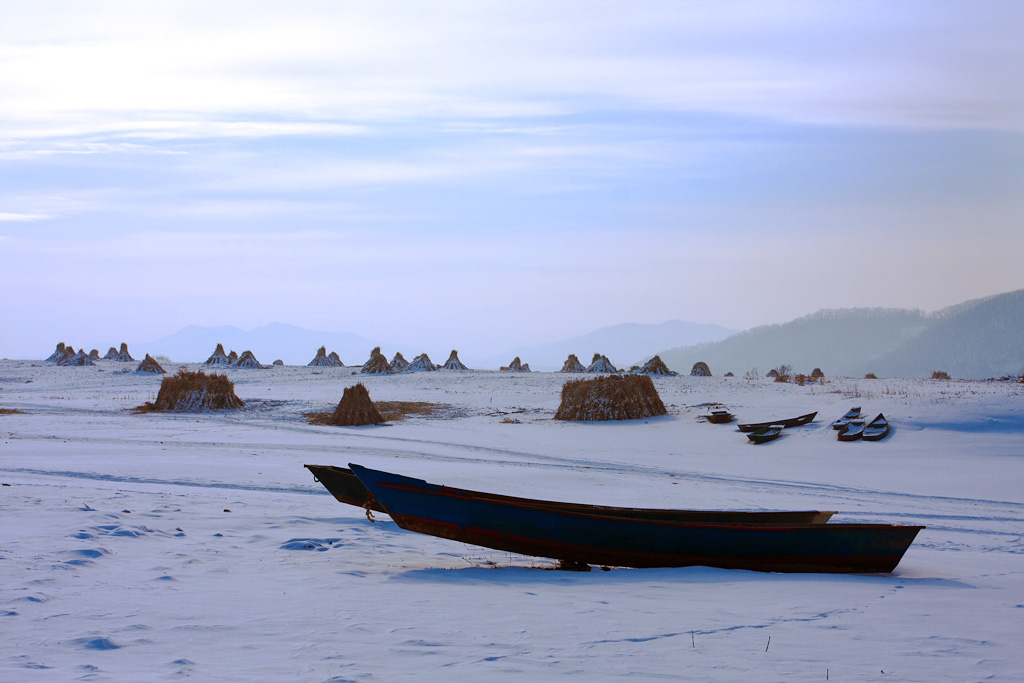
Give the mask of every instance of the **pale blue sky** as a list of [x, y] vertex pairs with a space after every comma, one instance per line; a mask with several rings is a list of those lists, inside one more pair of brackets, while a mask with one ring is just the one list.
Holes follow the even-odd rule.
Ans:
[[892, 306], [931, 309], [1024, 287], [1024, 3], [1016, 2], [294, 2], [0, 2], [0, 316], [0, 357], [45, 357], [58, 340], [90, 348], [163, 337], [189, 324], [253, 327], [276, 321], [406, 343], [437, 353], [455, 347], [480, 355], [584, 333], [609, 324], [681, 319], [739, 328], [784, 321], [827, 307]]

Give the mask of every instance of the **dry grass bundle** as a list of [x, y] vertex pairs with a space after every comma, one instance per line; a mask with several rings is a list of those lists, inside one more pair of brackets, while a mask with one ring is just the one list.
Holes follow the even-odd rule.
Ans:
[[401, 352], [396, 352], [390, 364], [391, 372], [398, 373], [404, 371], [409, 366], [409, 362], [404, 357]]
[[382, 353], [379, 346], [372, 349], [370, 358], [362, 366], [360, 372], [367, 374], [388, 374], [392, 372], [391, 367], [386, 358]]
[[328, 358], [325, 346], [321, 346], [317, 351], [315, 357], [307, 365], [307, 367], [329, 367], [331, 363]]
[[811, 379], [821, 379], [825, 377], [824, 373], [821, 369], [816, 367], [811, 374]]
[[137, 368], [137, 372], [163, 374], [166, 372], [162, 366], [153, 358], [147, 353], [144, 359]]
[[931, 376], [931, 379], [936, 380], [951, 380], [950, 376], [944, 371], [934, 371]]
[[501, 367], [500, 370], [506, 372], [530, 372], [529, 364], [522, 364], [520, 357], [516, 356], [507, 368], [506, 366]]
[[159, 392], [155, 402], [147, 403], [137, 408], [135, 412], [184, 412], [195, 413], [216, 410], [237, 409], [244, 405], [234, 392], [234, 386], [227, 376], [214, 374], [207, 375], [201, 371], [189, 371], [182, 369], [176, 375], [163, 378]]
[[595, 352], [591, 365], [587, 367], [586, 371], [589, 373], [617, 373], [618, 370], [605, 355]]
[[440, 368], [432, 362], [427, 353], [423, 353], [418, 356], [406, 367], [405, 372], [435, 371]]
[[238, 368], [245, 368], [262, 369], [263, 365], [257, 360], [254, 354], [249, 350], [245, 350], [238, 358], [234, 364]]
[[565, 373], [579, 373], [586, 372], [586, 367], [580, 362], [575, 354], [570, 354], [564, 363], [560, 372]]
[[384, 419], [371, 400], [367, 389], [363, 384], [359, 383], [344, 389], [343, 397], [326, 424], [337, 426], [353, 426], [374, 425], [384, 423]]
[[452, 350], [450, 356], [443, 366], [443, 369], [450, 370], [456, 370], [461, 371], [468, 370], [468, 367], [463, 364], [458, 357], [458, 353], [457, 350]]
[[121, 362], [134, 362], [134, 359], [129, 352], [127, 343], [122, 342], [119, 350], [116, 355], [114, 359]]
[[225, 352], [222, 344], [218, 343], [214, 351], [209, 358], [205, 361], [205, 365], [230, 365], [232, 361]]
[[116, 348], [111, 346], [103, 359], [108, 360], [117, 360], [118, 352]]
[[674, 376], [678, 374], [670, 370], [662, 360], [659, 355], [656, 355], [649, 360], [637, 371], [639, 374], [665, 376]]
[[712, 375], [709, 366], [704, 361], [699, 361], [694, 364], [691, 369], [690, 376], [707, 377], [711, 377]]
[[666, 409], [658, 394], [651, 377], [644, 375], [630, 375], [626, 376], [610, 375], [588, 380], [577, 380], [566, 382], [562, 389], [561, 402], [554, 419], [580, 421], [629, 420], [667, 414]]
[[98, 349], [93, 349], [88, 354], [90, 359], [94, 361], [99, 360], [101, 359], [99, 353]]

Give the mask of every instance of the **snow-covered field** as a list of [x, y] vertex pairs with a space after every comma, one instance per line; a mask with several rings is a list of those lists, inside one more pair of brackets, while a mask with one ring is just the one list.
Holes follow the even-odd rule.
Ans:
[[[0, 361], [0, 408], [23, 411], [0, 416], [0, 680], [398, 681], [403, 680], [983, 681], [1024, 681], [1024, 385], [1007, 383], [832, 379], [803, 387], [739, 378], [655, 378], [670, 415], [644, 421], [581, 424], [552, 421], [565, 375], [552, 373], [438, 372], [391, 376], [353, 376], [351, 368], [282, 367], [227, 371], [246, 405], [240, 412], [132, 415], [130, 409], [156, 397], [161, 377], [133, 373], [135, 365], [104, 360], [94, 367], [56, 367], [42, 362]], [[770, 574], [701, 568], [572, 572], [546, 571], [555, 564], [401, 531], [383, 514], [372, 524], [360, 510], [337, 503], [301, 465], [305, 463], [346, 465], [349, 461], [457, 486], [542, 498], [651, 507], [838, 510], [832, 521], [927, 524], [893, 575]], [[347, 384], [366, 383], [373, 399], [430, 401], [451, 406], [436, 417], [413, 417], [381, 427], [342, 428], [307, 425], [301, 413], [333, 409]], [[731, 425], [712, 425], [698, 419], [712, 400], [726, 404], [744, 422], [819, 412], [817, 421], [756, 447]], [[828, 423], [855, 405], [890, 418], [894, 432], [882, 442], [838, 443]]]

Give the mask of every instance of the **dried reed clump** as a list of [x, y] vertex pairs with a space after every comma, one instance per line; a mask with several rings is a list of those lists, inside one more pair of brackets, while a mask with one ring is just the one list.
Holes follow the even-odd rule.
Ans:
[[864, 380], [865, 379], [878, 379], [878, 377], [873, 373], [868, 372], [870, 373], [865, 374]]
[[147, 353], [144, 359], [137, 368], [136, 372], [143, 373], [148, 373], [163, 374], [166, 372], [159, 362], [154, 359], [151, 355]]
[[932, 376], [931, 374], [931, 379], [936, 380], [951, 380], [950, 376], [944, 371], [933, 371]]
[[326, 424], [337, 426], [352, 426], [375, 425], [385, 422], [377, 408], [371, 400], [367, 389], [363, 384], [359, 383], [344, 389], [343, 397]]
[[656, 355], [649, 360], [638, 370], [638, 374], [665, 376], [676, 376], [677, 373], [669, 369], [662, 360], [659, 355]]
[[528, 364], [523, 364], [517, 355], [510, 363], [509, 366], [503, 366], [499, 369], [504, 372], [531, 372]]
[[586, 372], [591, 373], [617, 373], [618, 369], [614, 365], [605, 355], [595, 352], [591, 365], [586, 368]]
[[651, 377], [644, 375], [607, 375], [588, 380], [575, 380], [567, 382], [563, 385], [560, 405], [554, 419], [578, 421], [629, 420], [667, 414], [666, 409], [658, 394]]
[[367, 374], [388, 374], [392, 372], [391, 367], [386, 358], [382, 353], [379, 346], [374, 348], [371, 352], [370, 358], [362, 366], [360, 372]]
[[816, 367], [811, 374], [811, 379], [821, 379], [825, 377], [824, 373], [821, 369]]
[[581, 373], [586, 372], [586, 367], [580, 362], [575, 354], [570, 354], [564, 363], [560, 372], [565, 373]]
[[448, 359], [441, 368], [441, 369], [463, 371], [470, 369], [462, 363], [458, 357], [458, 353], [457, 350], [452, 350]]
[[401, 352], [396, 352], [390, 364], [391, 372], [398, 373], [404, 371], [409, 366], [409, 362], [404, 357]]
[[223, 345], [218, 343], [214, 351], [209, 358], [205, 361], [205, 365], [231, 365], [232, 361], [229, 356], [225, 353]]
[[236, 409], [245, 405], [234, 392], [234, 386], [227, 376], [215, 374], [207, 375], [201, 371], [189, 371], [182, 369], [175, 375], [163, 379], [155, 402], [146, 404], [138, 409], [138, 412], [182, 412], [195, 413], [216, 410]]
[[689, 376], [707, 377], [711, 377], [712, 374], [708, 365], [702, 361], [694, 363]]

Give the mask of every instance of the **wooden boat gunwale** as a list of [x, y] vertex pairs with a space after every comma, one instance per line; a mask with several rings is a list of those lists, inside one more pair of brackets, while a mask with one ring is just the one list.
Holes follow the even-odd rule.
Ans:
[[[691, 521], [695, 523], [721, 523], [766, 525], [777, 524], [824, 524], [834, 515], [836, 511], [802, 510], [791, 511], [753, 510], [733, 510], [727, 511], [711, 510], [621, 507], [534, 499], [442, 486], [450, 496], [471, 500], [492, 500], [506, 503], [517, 508], [560, 509], [601, 516], [670, 521]], [[387, 514], [385, 509], [362, 483], [351, 469], [335, 466], [305, 464], [317, 480], [340, 502]]]
[[776, 425], [780, 425], [784, 428], [806, 425], [813, 421], [814, 417], [817, 415], [817, 411], [793, 418], [754, 423], [738, 424], [738, 429], [742, 432], [751, 432], [764, 427], [768, 427]]

